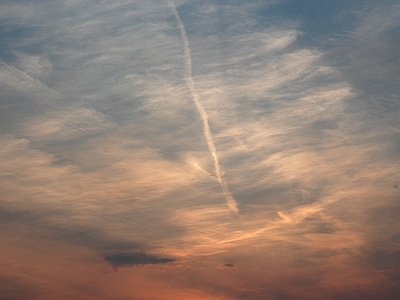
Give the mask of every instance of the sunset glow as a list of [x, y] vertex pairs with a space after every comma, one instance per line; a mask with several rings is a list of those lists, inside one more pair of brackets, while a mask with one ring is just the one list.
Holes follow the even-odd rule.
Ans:
[[393, 0], [374, 1], [304, 0], [229, 1], [221, 0], [75, 0], [9, 1], [0, 1], [0, 259], [0, 300], [7, 300], [264, 300], [349, 299], [356, 300], [400, 300], [400, 4]]

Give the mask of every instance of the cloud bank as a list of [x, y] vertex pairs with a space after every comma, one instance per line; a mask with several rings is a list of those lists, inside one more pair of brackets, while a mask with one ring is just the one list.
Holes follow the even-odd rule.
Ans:
[[165, 1], [143, 1], [45, 0], [40, 2], [2, 1], [0, 5], [0, 188], [0, 294], [9, 299], [202, 299], [223, 300], [246, 299], [399, 299], [399, 195], [400, 175], [399, 51], [400, 6], [394, 0], [372, 1], [174, 1], [175, 10]]

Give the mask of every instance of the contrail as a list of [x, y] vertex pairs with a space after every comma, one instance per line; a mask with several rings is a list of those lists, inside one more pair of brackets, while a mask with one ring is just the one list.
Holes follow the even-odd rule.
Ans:
[[204, 109], [199, 100], [199, 96], [196, 90], [192, 74], [192, 66], [191, 53], [189, 43], [184, 25], [176, 8], [173, 2], [169, 0], [169, 5], [172, 10], [174, 15], [178, 22], [183, 43], [185, 62], [185, 80], [190, 91], [194, 102], [203, 122], [203, 129], [204, 135], [208, 145], [209, 150], [213, 158], [214, 164], [214, 168], [217, 179], [221, 187], [228, 206], [233, 212], [238, 213], [238, 209], [236, 201], [229, 190], [228, 185], [220, 169], [219, 161], [216, 149], [210, 130], [207, 113]]

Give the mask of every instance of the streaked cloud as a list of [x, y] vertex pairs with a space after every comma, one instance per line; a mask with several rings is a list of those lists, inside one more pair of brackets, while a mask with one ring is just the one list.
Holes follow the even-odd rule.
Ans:
[[[396, 1], [310, 2], [298, 1], [173, 1], [185, 30], [184, 35], [167, 1], [57, 1], [34, 2], [6, 1], [0, 4], [1, 41], [0, 52], [0, 236], [0, 293], [8, 299], [205, 299], [397, 299], [399, 295], [399, 204], [399, 140], [398, 36], [400, 8]], [[220, 182], [237, 202], [238, 214], [231, 214]], [[193, 96], [201, 103], [204, 114], [200, 113]], [[188, 76], [188, 54], [190, 50], [190, 72]]]

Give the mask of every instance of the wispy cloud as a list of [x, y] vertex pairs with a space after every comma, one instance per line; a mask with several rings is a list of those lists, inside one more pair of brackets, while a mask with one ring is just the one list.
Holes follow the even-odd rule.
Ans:
[[[399, 5], [390, 0], [377, 3], [359, 1], [310, 4], [302, 1], [174, 1], [176, 9], [168, 7], [168, 1], [75, 1], [8, 2], [0, 4], [1, 39], [0, 52], [0, 228], [2, 261], [0, 292], [6, 295], [22, 295], [6, 285], [26, 285], [26, 293], [43, 293], [44, 297], [110, 299], [135, 297], [146, 299], [323, 299], [389, 299], [397, 296], [399, 279], [398, 229], [399, 162], [398, 45]], [[143, 265], [148, 267], [111, 272], [110, 264], [116, 268]], [[237, 202], [241, 213], [233, 214]]]
[[208, 121], [208, 116], [201, 103], [195, 85], [193, 78], [192, 71], [192, 65], [191, 52], [188, 39], [186, 34], [186, 30], [177, 10], [173, 2], [169, 2], [175, 17], [178, 21], [182, 39], [184, 46], [184, 54], [186, 66], [185, 71], [185, 79], [190, 90], [197, 109], [200, 115], [203, 122], [203, 129], [204, 135], [206, 140], [214, 162], [214, 168], [217, 179], [222, 188], [226, 201], [228, 206], [233, 212], [238, 213], [237, 204], [230, 191], [227, 183], [224, 176], [221, 172], [218, 155], [210, 129]]

